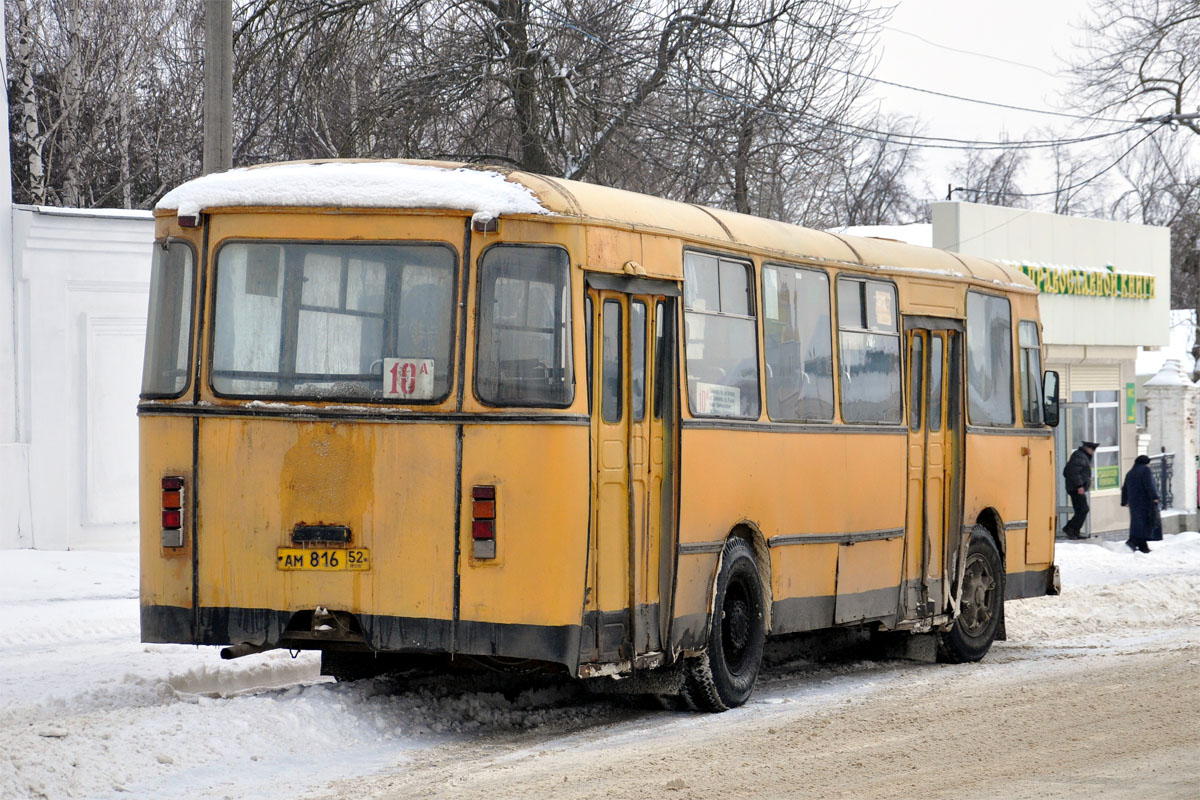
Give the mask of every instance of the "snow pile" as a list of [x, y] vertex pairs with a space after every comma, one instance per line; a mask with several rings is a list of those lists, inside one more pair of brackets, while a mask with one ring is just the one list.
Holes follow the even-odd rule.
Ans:
[[[226, 663], [216, 649], [138, 643], [137, 553], [0, 551], [0, 771], [0, 798], [260, 797], [277, 794], [299, 795], [337, 780], [416, 765], [467, 742], [476, 751], [503, 734], [510, 741], [537, 727], [553, 732], [571, 747], [599, 746], [614, 736], [674, 736], [682, 729], [719, 727], [724, 717], [666, 714], [633, 718], [628, 707], [584, 695], [577, 684], [553, 685], [504, 694], [441, 678], [378, 679], [339, 684], [320, 677], [318, 656], [274, 651]], [[1200, 635], [1200, 532], [1168, 536], [1148, 555], [1130, 553], [1121, 542], [1079, 542], [1057, 547], [1064, 594], [1012, 603], [1005, 608], [1009, 641], [997, 644], [983, 665], [929, 667], [905, 662], [813, 664], [789, 675], [767, 674], [750, 704], [728, 716], [759, 714], [800, 703], [818, 710], [835, 703], [870, 702], [875, 690], [945, 679], [947, 669], [962, 677], [1012, 667], [1027, 678], [1067, 658], [1136, 650], [1149, 642], [1168, 647]]]
[[527, 187], [508, 181], [498, 172], [466, 168], [450, 169], [433, 166], [380, 161], [364, 162], [292, 163], [235, 169], [194, 179], [168, 192], [157, 204], [156, 209], [175, 210], [181, 216], [194, 216], [207, 208], [249, 206], [381, 208], [427, 208], [469, 210], [487, 218], [506, 214], [549, 214]]
[[1132, 552], [1120, 541], [1060, 545], [1056, 552], [1062, 575], [1063, 593], [1059, 596], [1026, 600], [1006, 606], [1006, 621], [1010, 645], [1025, 646], [1032, 642], [1054, 643], [1069, 637], [1098, 634], [1118, 638], [1128, 635], [1149, 635], [1186, 627], [1200, 628], [1200, 532], [1184, 532], [1150, 544], [1154, 551], [1147, 555]]

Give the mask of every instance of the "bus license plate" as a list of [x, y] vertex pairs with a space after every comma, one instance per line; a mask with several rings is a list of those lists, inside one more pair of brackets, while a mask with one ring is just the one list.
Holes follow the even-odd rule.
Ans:
[[360, 548], [352, 549], [328, 548], [277, 548], [277, 568], [286, 571], [368, 571], [370, 567], [369, 550]]

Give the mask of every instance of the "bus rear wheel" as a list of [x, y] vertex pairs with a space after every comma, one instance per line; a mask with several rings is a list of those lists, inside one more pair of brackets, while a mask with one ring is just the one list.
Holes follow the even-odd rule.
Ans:
[[1003, 562], [993, 539], [983, 526], [976, 525], [972, 532], [967, 552], [962, 587], [960, 612], [950, 629], [939, 637], [938, 656], [940, 661], [951, 663], [977, 662], [985, 656], [994, 640], [1002, 617], [1003, 603]]
[[765, 637], [765, 600], [754, 552], [746, 541], [734, 538], [727, 541], [724, 549], [721, 569], [716, 582], [713, 616], [704, 652], [699, 656], [689, 660], [686, 666], [683, 695], [688, 704], [699, 710], [714, 712], [724, 711], [744, 704], [751, 694], [759, 672]]

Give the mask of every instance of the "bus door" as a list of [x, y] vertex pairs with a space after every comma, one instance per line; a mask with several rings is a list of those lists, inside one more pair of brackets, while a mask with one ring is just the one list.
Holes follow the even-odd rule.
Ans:
[[642, 279], [628, 280], [606, 276], [589, 276], [590, 337], [593, 499], [589, 541], [588, 585], [581, 661], [634, 660], [637, 656], [661, 651], [667, 636], [675, 535], [674, 467], [677, 418], [675, 343], [675, 298], [679, 292], [673, 284]]
[[961, 325], [955, 321], [923, 318], [905, 321], [908, 371], [908, 477], [905, 564], [902, 587], [902, 619], [911, 620], [928, 618], [945, 611], [951, 576], [946, 575], [948, 548], [957, 546], [957, 541], [947, 533], [961, 529], [961, 464], [963, 430], [961, 408]]

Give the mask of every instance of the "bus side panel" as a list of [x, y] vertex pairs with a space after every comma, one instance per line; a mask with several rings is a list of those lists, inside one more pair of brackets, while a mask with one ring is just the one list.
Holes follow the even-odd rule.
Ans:
[[[369, 644], [380, 649], [447, 649], [453, 611], [454, 559], [455, 431], [454, 425], [211, 418], [201, 420], [199, 469], [200, 521], [198, 538], [201, 617], [209, 643], [273, 641], [294, 611], [323, 607], [358, 614]], [[292, 534], [298, 524], [345, 525], [351, 529], [351, 547], [368, 548], [371, 564], [369, 571], [285, 571], [277, 566], [276, 548], [293, 547]]]
[[140, 476], [139, 481], [141, 634], [143, 642], [191, 643], [193, 634], [192, 533], [190, 515], [183, 514], [184, 547], [162, 547], [162, 478], [166, 476], [184, 477], [184, 508], [190, 508], [192, 485], [192, 433], [193, 421], [191, 417], [142, 415], [139, 419]]
[[[588, 546], [589, 482], [589, 427], [585, 424], [484, 424], [464, 426], [459, 568], [461, 577], [459, 613], [455, 645], [458, 652], [549, 660], [572, 665], [578, 660]], [[475, 558], [472, 528], [472, 487], [495, 486], [495, 558]], [[628, 563], [614, 566], [627, 572]]]
[[[832, 535], [904, 528], [906, 438], [902, 435], [834, 432], [767, 432], [683, 428], [680, 521], [680, 546], [722, 542], [736, 524], [745, 522], [758, 529], [768, 544], [776, 536]], [[780, 543], [771, 546], [773, 604], [772, 633], [813, 629], [833, 625], [835, 598], [851, 607], [860, 599], [884, 597], [899, 586], [901, 549], [891, 540], [851, 545]], [[684, 580], [691, 556], [681, 556], [675, 611], [676, 619], [707, 615], [713, 573], [689, 583]], [[854, 574], [837, 576], [839, 548], [858, 547]], [[698, 646], [678, 635], [696, 626], [679, 624], [673, 643], [686, 647]], [[865, 557], [877, 550], [881, 558]]]
[[[994, 508], [1007, 529], [1001, 545], [1004, 549], [1006, 580], [1006, 596], [1010, 598], [1045, 595], [1052, 575], [1053, 530], [1047, 530], [1054, 478], [1045, 467], [1045, 460], [1051, 457], [1045, 451], [1053, 442], [1045, 437], [968, 433], [966, 441], [964, 525], [971, 526], [985, 509]], [[1043, 510], [1039, 512], [1039, 489], [1033, 483], [1046, 483], [1040, 502]], [[1026, 555], [1031, 550], [1040, 560], [1035, 563], [1027, 562]]]

